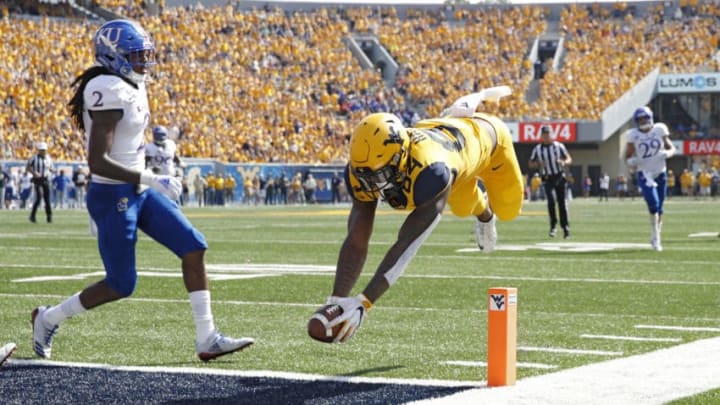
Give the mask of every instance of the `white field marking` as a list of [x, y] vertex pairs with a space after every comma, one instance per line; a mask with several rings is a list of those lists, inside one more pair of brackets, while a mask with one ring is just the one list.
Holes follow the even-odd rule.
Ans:
[[[550, 277], [533, 277], [498, 275], [441, 275], [405, 274], [403, 278], [438, 279], [505, 280], [586, 283], [607, 283], [653, 285], [679, 285], [716, 286], [720, 285], [720, 281], [702, 281], [622, 279], [582, 278]], [[256, 272], [266, 276], [273, 274], [289, 274], [334, 276], [334, 266], [318, 265], [291, 265], [265, 264], [249, 265], [222, 264], [218, 265], [207, 265], [208, 275], [213, 276], [216, 270], [224, 272]], [[0, 264], [0, 267], [20, 268], [85, 269], [99, 269], [95, 266], [43, 265], [30, 265], [16, 264], [8, 265]], [[25, 279], [17, 279], [13, 281], [34, 279], [31, 281], [68, 280], [82, 279], [81, 277], [87, 277], [86, 273], [63, 276], [38, 276]], [[178, 268], [148, 268], [138, 268], [139, 272], [177, 272]], [[98, 272], [88, 273], [91, 276], [97, 276]]]
[[661, 338], [645, 337], [627, 336], [605, 335], [581, 334], [580, 336], [581, 338], [596, 339], [614, 340], [629, 341], [636, 341], [659, 342], [681, 342], [683, 338]]
[[717, 369], [720, 362], [720, 337], [697, 341], [643, 354], [601, 362], [518, 380], [514, 386], [472, 389], [441, 398], [412, 402], [413, 405], [491, 404], [496, 405], [589, 405], [628, 404], [659, 405], [680, 398], [693, 395], [720, 387], [720, 374]]
[[68, 248], [58, 248], [31, 246], [10, 246], [0, 245], [0, 249], [4, 251], [68, 251]]
[[[644, 315], [632, 314], [619, 314], [576, 313], [525, 311], [522, 313], [528, 316], [549, 317], [565, 317], [570, 318], [574, 317], [617, 318], [637, 318]], [[268, 302], [263, 301], [214, 300], [212, 302], [221, 305], [265, 306], [276, 307], [291, 307], [316, 308], [321, 304], [317, 303]], [[48, 299], [63, 299], [68, 297], [66, 295], [52, 294], [22, 294], [0, 293], [0, 297], [5, 297], [17, 299], [30, 299], [35, 300], [39, 298]], [[385, 311], [428, 312], [454, 312], [454, 309], [444, 308], [398, 307], [386, 306], [382, 306], [380, 310]], [[184, 299], [137, 298], [130, 297], [122, 300], [125, 301], [147, 302], [162, 303], [174, 303], [186, 305], [188, 301]], [[720, 318], [689, 318], [686, 316], [677, 317], [669, 316], [658, 316], [658, 318], [687, 321], [689, 320], [701, 322], [720, 322]], [[483, 309], [466, 309], [467, 314], [487, 314], [487, 310]]]
[[[442, 364], [453, 365], [457, 366], [470, 367], [487, 367], [487, 362], [479, 361], [445, 361], [440, 363]], [[517, 362], [516, 365], [520, 368], [543, 369], [555, 369], [559, 367], [556, 365], [551, 365], [539, 363], [521, 362]]]
[[[471, 260], [476, 261], [481, 260], [502, 261], [517, 262], [521, 263], [530, 262], [536, 263], [543, 262], [582, 263], [596, 263], [603, 264], [614, 263], [626, 265], [629, 264], [666, 264], [667, 260], [655, 259], [621, 259], [599, 258], [595, 259], [591, 258], [576, 258], [566, 255], [557, 255], [550, 257], [501, 256], [499, 255], [481, 255], [477, 254], [473, 255], [464, 254], [462, 255], [433, 255], [432, 259], [444, 261], [449, 260]], [[718, 261], [708, 260], [682, 260], [674, 262], [681, 266], [682, 265], [685, 271], [691, 271], [695, 269], [702, 270], [702, 266], [716, 266]], [[77, 266], [62, 266], [44, 265], [40, 264], [36, 265], [25, 265], [14, 263], [0, 263], [1, 267], [32, 267], [65, 268], [82, 268]], [[475, 253], [480, 251], [476, 248], [468, 250]], [[717, 249], [705, 249], [708, 251], [717, 251]], [[423, 257], [422, 252], [417, 257]]]
[[714, 327], [694, 327], [680, 326], [658, 325], [635, 325], [634, 327], [638, 329], [644, 329], [667, 330], [677, 331], [700, 332], [720, 332], [720, 328]]
[[336, 266], [324, 265], [282, 264], [209, 264], [205, 267], [209, 270], [228, 272], [271, 272], [294, 273], [298, 272], [302, 273], [306, 272], [317, 273], [335, 273]]
[[624, 352], [595, 350], [575, 349], [544, 347], [518, 346], [517, 351], [534, 352], [556, 353], [565, 354], [591, 355], [604, 356], [622, 356]]
[[[496, 250], [513, 251], [524, 251], [534, 249], [549, 251], [580, 252], [591, 252], [608, 251], [622, 249], [651, 249], [650, 243], [613, 243], [591, 242], [560, 242], [556, 243], [546, 242], [541, 243], [524, 245], [516, 245], [508, 244], [496, 245]], [[478, 252], [479, 248], [468, 248], [458, 249], [457, 252], [465, 253], [468, 252]]]
[[484, 385], [485, 381], [462, 381], [427, 379], [412, 379], [334, 376], [328, 376], [316, 374], [296, 373], [292, 372], [236, 370], [214, 369], [203, 367], [171, 367], [119, 366], [104, 364], [69, 362], [61, 362], [42, 360], [18, 360], [11, 360], [10, 365], [33, 366], [48, 366], [82, 368], [98, 369], [114, 371], [153, 373], [193, 374], [229, 376], [249, 378], [273, 378], [300, 381], [336, 382], [351, 383], [404, 385], [448, 387], [476, 387]]
[[[14, 279], [10, 282], [20, 283], [29, 282], [59, 281], [76, 280], [83, 280], [87, 278], [94, 277], [104, 276], [106, 272], [94, 272], [90, 273], [85, 273], [62, 276], [38, 276], [26, 278]], [[217, 281], [224, 280], [232, 280], [247, 279], [277, 276], [279, 274], [221, 274], [208, 272], [207, 276], [209, 280]], [[184, 276], [179, 272], [172, 273], [164, 272], [138, 271], [136, 275], [146, 277], [157, 277], [180, 278]]]
[[716, 237], [720, 236], [718, 232], [699, 232], [697, 233], [692, 233], [687, 236], [691, 238], [702, 237]]
[[12, 279], [11, 282], [19, 283], [28, 282], [58, 281], [77, 280], [83, 280], [89, 277], [93, 277], [105, 275], [105, 272], [95, 272], [91, 273], [83, 273], [71, 275], [57, 276], [37, 276], [33, 277], [16, 279]]
[[[530, 262], [555, 262], [570, 263], [574, 262], [581, 263], [594, 263], [605, 264], [609, 263], [626, 264], [666, 264], [668, 260], [654, 259], [634, 259], [586, 258], [577, 258], [567, 255], [555, 255], [551, 257], [506, 256], [494, 255], [480, 255], [478, 248], [457, 249], [456, 252], [467, 252], [476, 254], [454, 255], [433, 255], [432, 259], [445, 260], [455, 259], [466, 260], [475, 260], [473, 261], [483, 260], [519, 262], [521, 263]], [[717, 261], [707, 260], [683, 260], [675, 262], [679, 265], [688, 265], [683, 269], [693, 270], [693, 266], [703, 266], [701, 265], [713, 266], [717, 266]], [[716, 252], [718, 249], [702, 249], [704, 250]]]
[[[523, 251], [534, 249], [549, 251], [580, 252], [588, 252], [609, 251], [619, 249], [636, 249], [651, 250], [650, 244], [633, 242], [629, 243], [577, 242], [541, 242], [541, 243], [525, 245], [502, 244], [496, 245], [496, 250], [513, 251]], [[213, 241], [263, 245], [270, 243], [286, 245], [326, 245], [338, 247], [342, 241], [337, 239], [327, 240], [301, 240], [263, 239], [243, 240], [217, 238]], [[41, 237], [48, 239], [58, 239], [58, 234], [41, 234], [24, 234], [0, 235], [0, 239], [37, 239]], [[463, 243], [430, 241], [423, 244], [423, 246], [449, 247], [461, 245]], [[682, 251], [703, 252], [713, 252], [717, 250], [710, 247], [683, 246]], [[83, 240], [96, 240], [91, 236], [75, 236], [75, 234], [68, 234], [62, 239]], [[369, 245], [376, 246], [388, 246], [395, 241], [373, 240]], [[480, 251], [477, 247], [458, 248], [457, 252], [464, 253], [476, 253]], [[140, 236], [138, 240], [142, 242], [153, 242], [148, 236]], [[23, 247], [11, 246], [16, 250], [23, 249]], [[54, 248], [60, 250], [64, 248]], [[554, 258], [544, 258], [550, 260]], [[715, 233], [715, 237], [719, 234]], [[618, 245], [613, 247], [610, 245]]]
[[535, 277], [492, 275], [476, 275], [472, 276], [458, 275], [408, 275], [403, 277], [420, 278], [457, 279], [480, 279], [503, 280], [535, 281], [554, 282], [569, 282], [592, 283], [609, 283], [632, 284], [648, 284], [671, 285], [700, 285], [705, 286], [720, 285], [720, 282], [708, 281], [709, 282], [694, 281], [652, 280], [615, 279], [583, 278], [547, 277], [549, 278]]

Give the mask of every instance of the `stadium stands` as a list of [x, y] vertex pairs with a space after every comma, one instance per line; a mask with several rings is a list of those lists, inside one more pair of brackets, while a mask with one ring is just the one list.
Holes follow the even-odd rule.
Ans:
[[[689, 71], [700, 65], [717, 70], [713, 57], [719, 48], [715, 20], [720, 13], [714, 4], [684, 5], [684, 16], [670, 18], [661, 4], [640, 15], [620, 3], [612, 9], [570, 4], [561, 15], [558, 27], [566, 36], [566, 52], [558, 71], [549, 70], [541, 81], [540, 99], [529, 105], [522, 95], [532, 78], [532, 66], [526, 55], [535, 37], [551, 28], [547, 22], [548, 10], [538, 6], [465, 8], [409, 9], [401, 17], [395, 8], [331, 8], [308, 11], [287, 11], [270, 7], [245, 12], [233, 6], [165, 8], [159, 16], [141, 16], [141, 22], [154, 36], [158, 49], [158, 65], [149, 85], [154, 123], [176, 128], [183, 137], [179, 143], [182, 156], [216, 158], [229, 161], [288, 162], [325, 162], [343, 159], [352, 121], [371, 110], [418, 111], [422, 115], [436, 115], [450, 101], [472, 90], [505, 83], [515, 88], [515, 95], [485, 109], [513, 120], [544, 117], [597, 120], [604, 109], [652, 69], [660, 65], [664, 73]], [[45, 4], [38, 10], [37, 2], [14, 0], [2, 9], [0, 54], [0, 79], [10, 85], [0, 88], [0, 130], [4, 158], [27, 159], [35, 139], [50, 140], [59, 160], [84, 158], [84, 136], [70, 126], [66, 105], [71, 93], [70, 82], [92, 62], [90, 38], [98, 24], [92, 21], [44, 18], [20, 19], [7, 17], [32, 4], [35, 14], [63, 13]], [[362, 70], [342, 40], [353, 31], [375, 34], [401, 66], [395, 87], [387, 90], [379, 71]], [[128, 7], [125, 0], [96, 1], [119, 12]], [[135, 1], [130, 14], [142, 14], [141, 2]]]

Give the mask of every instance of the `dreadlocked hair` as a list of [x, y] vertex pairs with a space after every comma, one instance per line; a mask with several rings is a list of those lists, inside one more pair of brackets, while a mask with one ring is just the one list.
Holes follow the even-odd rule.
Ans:
[[87, 84], [90, 80], [100, 75], [107, 74], [111, 74], [109, 70], [102, 66], [93, 66], [88, 68], [73, 81], [70, 87], [78, 86], [73, 96], [68, 104], [70, 108], [71, 118], [73, 122], [80, 130], [85, 131], [85, 127], [83, 119], [84, 99], [84, 91]]
[[[101, 75], [113, 75], [112, 72], [103, 66], [97, 65], [89, 68], [77, 77], [72, 83], [70, 87], [75, 87], [77, 84], [77, 88], [69, 103], [71, 118], [73, 122], [80, 130], [85, 131], [85, 127], [83, 119], [84, 99], [84, 91], [88, 82], [94, 78]], [[137, 85], [121, 77], [125, 81], [137, 89]]]

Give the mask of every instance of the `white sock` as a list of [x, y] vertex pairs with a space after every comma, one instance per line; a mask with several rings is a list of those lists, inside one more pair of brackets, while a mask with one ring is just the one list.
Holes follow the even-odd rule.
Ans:
[[206, 341], [215, 331], [213, 316], [211, 310], [211, 305], [210, 292], [207, 290], [201, 290], [188, 293], [192, 308], [193, 316], [196, 326], [196, 336], [197, 342], [202, 343]]
[[653, 239], [655, 239], [659, 241], [659, 217], [657, 213], [653, 214], [650, 214], [650, 222], [652, 229], [652, 235]]
[[86, 310], [81, 303], [79, 297], [80, 293], [78, 292], [61, 303], [47, 310], [44, 314], [44, 321], [51, 325], [57, 325], [71, 317], [86, 312]]

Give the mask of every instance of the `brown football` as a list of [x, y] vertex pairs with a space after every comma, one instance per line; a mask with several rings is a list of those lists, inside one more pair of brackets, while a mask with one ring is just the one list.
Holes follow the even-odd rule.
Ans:
[[333, 304], [325, 304], [316, 311], [308, 322], [308, 335], [312, 338], [318, 341], [328, 343], [332, 343], [335, 338], [343, 326], [342, 322], [331, 329], [327, 327], [330, 322], [342, 314], [343, 310], [339, 305]]

